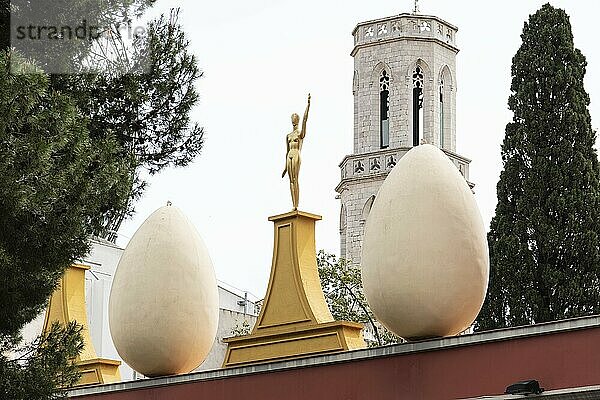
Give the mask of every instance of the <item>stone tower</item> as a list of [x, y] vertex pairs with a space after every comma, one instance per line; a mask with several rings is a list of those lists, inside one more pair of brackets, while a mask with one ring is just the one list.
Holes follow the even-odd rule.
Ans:
[[351, 54], [354, 59], [353, 93], [354, 97], [354, 145], [353, 154], [346, 156], [341, 163], [341, 181], [336, 189], [341, 200], [340, 226], [341, 256], [356, 264], [360, 264], [364, 224], [379, 188], [389, 172], [406, 152], [423, 141], [437, 146], [445, 152], [468, 181], [470, 160], [456, 154], [456, 56], [459, 50], [456, 44], [456, 27], [437, 17], [413, 14], [402, 14], [396, 16], [359, 23], [353, 31], [354, 47]]

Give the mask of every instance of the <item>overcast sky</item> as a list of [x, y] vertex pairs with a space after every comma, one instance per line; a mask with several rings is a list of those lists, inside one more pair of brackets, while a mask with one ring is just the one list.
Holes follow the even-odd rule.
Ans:
[[[201, 100], [192, 117], [205, 127], [206, 141], [202, 154], [189, 167], [167, 170], [149, 179], [150, 186], [137, 205], [137, 214], [121, 227], [119, 243], [124, 246], [146, 217], [169, 200], [183, 211], [194, 224], [208, 246], [218, 279], [260, 297], [264, 296], [270, 271], [274, 229], [267, 217], [291, 210], [288, 181], [281, 178], [285, 157], [285, 135], [291, 130], [290, 113], [303, 113], [307, 93], [311, 91], [313, 100], [302, 155], [300, 178], [300, 209], [322, 215], [324, 220], [317, 223], [317, 248], [339, 254], [339, 201], [334, 190], [340, 179], [339, 162], [352, 151], [353, 129], [353, 101], [352, 90], [353, 60], [350, 54], [353, 44], [351, 32], [358, 22], [412, 11], [414, 1], [352, 0], [302, 0], [207, 1], [189, 0], [171, 1], [161, 0], [153, 13], [168, 12], [170, 7], [181, 7], [182, 21], [204, 76], [198, 83]], [[512, 116], [506, 106], [509, 93], [511, 60], [519, 46], [524, 21], [546, 2], [533, 0], [478, 1], [466, 0], [421, 0], [420, 13], [437, 16], [458, 26], [457, 91], [457, 152], [471, 159], [470, 178], [476, 185], [476, 196], [486, 227], [493, 215], [496, 202], [495, 186], [501, 169], [500, 148], [505, 126]], [[565, 9], [570, 16], [576, 45], [587, 58], [586, 89], [591, 96], [592, 127], [597, 130], [600, 123], [600, 48], [598, 44], [600, 4], [599, 0], [555, 1], [550, 4]]]

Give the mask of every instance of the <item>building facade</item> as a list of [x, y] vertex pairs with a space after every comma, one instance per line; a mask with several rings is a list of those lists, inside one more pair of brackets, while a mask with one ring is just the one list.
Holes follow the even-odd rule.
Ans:
[[470, 160], [456, 153], [456, 56], [459, 50], [456, 44], [456, 27], [437, 17], [412, 14], [401, 14], [396, 16], [359, 23], [353, 31], [354, 47], [351, 54], [354, 59], [353, 95], [354, 99], [354, 139], [353, 154], [346, 156], [340, 165], [342, 178], [336, 189], [341, 201], [340, 224], [340, 255], [355, 265], [360, 265], [364, 224], [379, 188], [389, 172], [403, 155], [413, 147], [425, 142], [437, 146], [445, 152], [468, 181]]

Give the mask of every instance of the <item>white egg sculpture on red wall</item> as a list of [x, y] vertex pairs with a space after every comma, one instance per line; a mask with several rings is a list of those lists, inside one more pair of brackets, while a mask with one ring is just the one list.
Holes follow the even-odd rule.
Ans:
[[434, 145], [419, 145], [402, 157], [381, 186], [366, 221], [362, 254], [362, 277], [366, 298], [377, 319], [398, 336], [409, 340], [456, 335], [469, 327], [478, 315], [486, 295], [489, 275], [489, 259], [486, 232], [474, 196], [464, 178], [445, 154]]
[[117, 351], [123, 360], [135, 370], [149, 377], [163, 376], [190, 372], [204, 361], [213, 344], [217, 332], [219, 302], [215, 272], [206, 246], [194, 227], [179, 209], [169, 204], [160, 208], [147, 218], [131, 239], [124, 252], [115, 273], [109, 300], [109, 320], [111, 335]]

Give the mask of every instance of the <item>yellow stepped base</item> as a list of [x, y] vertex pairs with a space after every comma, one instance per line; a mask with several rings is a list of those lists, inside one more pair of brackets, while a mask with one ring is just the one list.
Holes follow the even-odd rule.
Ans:
[[294, 211], [271, 217], [268, 219], [274, 222], [274, 242], [273, 259], [269, 284], [261, 312], [250, 335], [225, 339], [228, 347], [223, 367], [229, 367], [297, 358], [313, 355], [333, 353], [366, 347], [361, 332], [363, 325], [344, 321], [334, 321], [326, 303], [321, 287], [316, 264], [315, 237], [315, 222], [321, 219], [320, 216], [300, 211]]
[[233, 367], [257, 363], [270, 362], [316, 355], [333, 353], [355, 349], [365, 348], [361, 332], [363, 325], [354, 323], [342, 321], [336, 321], [328, 323], [306, 326], [284, 332], [273, 332], [254, 334], [245, 336], [230, 338], [224, 340], [228, 345], [224, 367]]

